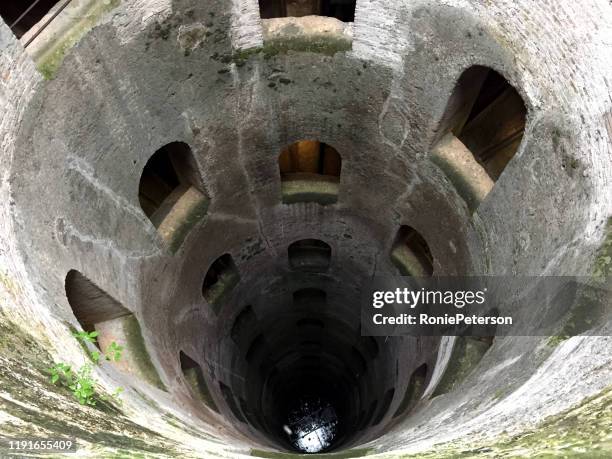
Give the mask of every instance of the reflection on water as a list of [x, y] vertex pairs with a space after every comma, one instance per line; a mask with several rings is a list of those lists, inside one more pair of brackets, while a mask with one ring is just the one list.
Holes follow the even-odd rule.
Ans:
[[338, 420], [335, 410], [329, 403], [325, 402], [318, 398], [300, 399], [295, 408], [290, 411], [287, 423], [283, 428], [290, 438], [291, 443], [301, 452], [312, 453], [320, 452], [330, 446], [336, 434]]

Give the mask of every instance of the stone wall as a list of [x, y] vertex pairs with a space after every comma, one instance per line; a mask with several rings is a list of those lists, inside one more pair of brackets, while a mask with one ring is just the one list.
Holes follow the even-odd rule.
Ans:
[[[406, 2], [358, 1], [354, 25], [343, 27], [334, 20], [290, 19], [261, 23], [255, 1], [124, 1], [95, 20], [98, 25], [74, 42], [53, 71], [41, 73], [5, 24], [0, 22], [0, 89], [2, 148], [0, 155], [0, 359], [0, 420], [4, 436], [73, 435], [95, 455], [149, 453], [172, 457], [270, 456], [271, 443], [253, 427], [236, 423], [216, 384], [210, 393], [221, 414], [205, 407], [189, 388], [180, 368], [179, 350], [197, 358], [208, 381], [234, 381], [231, 388], [246, 395], [249, 385], [231, 378], [249, 368], [227, 336], [233, 319], [250, 299], [266, 298], [256, 309], [272, 318], [296, 289], [310, 286], [287, 270], [287, 246], [298, 239], [320, 238], [330, 245], [333, 255], [326, 284], [327, 299], [341, 317], [353, 288], [370, 275], [396, 272], [388, 255], [400, 225], [410, 225], [428, 240], [436, 274], [503, 274], [588, 275], [609, 265], [608, 222], [612, 212], [612, 130], [609, 119], [612, 108], [612, 9], [603, 1], [488, 2], [459, 0]], [[564, 448], [605, 448], [609, 439], [596, 434], [610, 428], [611, 337], [581, 336], [562, 339], [511, 337], [497, 339], [472, 372], [449, 393], [421, 400], [412, 415], [394, 424], [368, 430], [347, 457], [370, 454], [386, 457], [423, 453], [438, 457], [469, 454]], [[430, 156], [441, 129], [441, 119], [458, 77], [473, 64], [496, 69], [519, 91], [528, 109], [526, 133], [518, 152], [474, 214]], [[110, 401], [95, 408], [80, 406], [68, 391], [49, 383], [45, 370], [55, 362], [85, 365], [88, 357], [70, 331], [79, 326], [66, 297], [65, 276], [72, 269], [78, 270], [131, 312], [138, 321], [152, 363], [167, 391], [128, 376], [106, 361], [93, 370], [104, 394], [124, 387], [121, 404]], [[193, 152], [210, 201], [205, 217], [194, 225], [176, 252], [171, 254], [138, 203], [139, 176], [152, 153], [174, 140], [187, 143]], [[337, 204], [282, 203], [278, 156], [284, 147], [302, 139], [316, 139], [335, 147], [343, 158]], [[231, 254], [242, 279], [218, 315], [201, 299], [201, 283], [211, 263], [225, 252]], [[392, 358], [406, 363], [396, 383], [405, 385], [412, 369], [424, 362], [412, 360], [412, 345], [393, 347]], [[422, 361], [443, 363], [452, 349], [433, 342], [426, 346]], [[610, 314], [598, 333], [610, 336]], [[277, 45], [285, 21], [290, 38]]]

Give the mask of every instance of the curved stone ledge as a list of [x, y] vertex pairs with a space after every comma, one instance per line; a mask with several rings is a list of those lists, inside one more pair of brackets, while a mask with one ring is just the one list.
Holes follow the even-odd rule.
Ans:
[[456, 188], [465, 201], [467, 206], [471, 212], [474, 212], [492, 189], [495, 184], [484, 169], [476, 160], [471, 152], [452, 134], [449, 134], [434, 147], [431, 157], [432, 161], [442, 169], [450, 181]]
[[301, 202], [315, 202], [325, 206], [337, 202], [339, 191], [339, 182], [333, 177], [328, 179], [314, 174], [289, 174], [292, 176], [282, 182], [281, 186], [282, 202], [286, 204], [291, 204]]

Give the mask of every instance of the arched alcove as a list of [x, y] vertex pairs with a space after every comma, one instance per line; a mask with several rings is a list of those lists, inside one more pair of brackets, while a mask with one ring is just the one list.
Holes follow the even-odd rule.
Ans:
[[177, 251], [193, 226], [204, 217], [208, 208], [209, 201], [205, 194], [202, 182], [195, 159], [189, 146], [183, 142], [172, 142], [158, 149], [155, 153], [147, 162], [142, 172], [139, 184], [139, 200], [141, 208], [155, 227], [164, 242], [173, 253]]
[[329, 244], [317, 239], [303, 239], [293, 242], [288, 248], [288, 252], [289, 264], [292, 269], [313, 272], [325, 272], [330, 267], [332, 250]]
[[417, 402], [419, 398], [423, 393], [425, 389], [425, 383], [427, 379], [427, 364], [423, 364], [414, 370], [410, 377], [404, 396], [393, 416], [395, 418], [402, 415]]
[[216, 259], [210, 266], [204, 278], [202, 285], [202, 294], [206, 301], [212, 306], [213, 310], [217, 315], [220, 310], [224, 299], [239, 282], [240, 276], [233, 259], [230, 254], [224, 254]]
[[391, 260], [403, 276], [428, 277], [432, 275], [434, 270], [433, 263], [433, 258], [429, 246], [424, 238], [420, 233], [410, 226], [405, 225], [400, 227], [395, 238], [390, 255]]
[[278, 158], [281, 181], [282, 202], [288, 204], [298, 202], [316, 202], [323, 205], [335, 203], [338, 198], [342, 161], [341, 157], [337, 150], [327, 144], [314, 140], [302, 140], [291, 145], [282, 151]]
[[463, 72], [456, 84], [440, 124], [438, 135], [439, 141], [433, 148], [432, 159], [444, 172], [466, 202], [470, 210], [474, 211], [490, 191], [518, 150], [524, 134], [527, 112], [524, 102], [517, 90], [498, 72], [483, 66], [474, 66]]
[[179, 351], [179, 355], [180, 367], [186, 382], [198, 399], [199, 399], [208, 407], [217, 412], [219, 412], [210, 393], [204, 374], [200, 365], [183, 351]]
[[118, 361], [113, 360], [113, 365], [125, 372], [131, 374], [152, 385], [165, 390], [165, 386], [161, 380], [150, 358], [137, 317], [133, 313], [78, 271], [70, 269], [65, 280], [65, 289], [67, 298], [75, 316], [84, 330], [90, 332], [97, 331], [96, 345], [103, 353], [114, 343], [122, 348], [121, 357]]

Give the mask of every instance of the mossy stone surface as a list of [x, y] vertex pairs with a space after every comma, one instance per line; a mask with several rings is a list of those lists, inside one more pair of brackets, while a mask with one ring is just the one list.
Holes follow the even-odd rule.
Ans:
[[71, 437], [76, 439], [79, 447], [85, 450], [98, 449], [104, 457], [108, 457], [118, 450], [123, 450], [132, 457], [137, 454], [153, 454], [172, 457], [180, 454], [180, 447], [174, 441], [133, 422], [123, 415], [121, 408], [100, 403], [95, 407], [80, 405], [78, 401], [66, 387], [52, 384], [50, 380], [49, 369], [55, 363], [47, 350], [41, 345], [40, 340], [32, 336], [0, 313], [0, 384], [2, 395], [0, 395], [0, 412], [11, 417], [2, 423], [2, 434], [8, 438], [31, 438]]
[[151, 360], [150, 356], [146, 347], [138, 321], [134, 315], [129, 315], [121, 318], [123, 331], [125, 335], [126, 347], [129, 351], [132, 358], [132, 364], [136, 365], [138, 373], [148, 382], [152, 385], [162, 390], [167, 390]]
[[424, 459], [485, 458], [571, 458], [600, 459], [609, 458], [612, 450], [612, 386], [608, 386], [606, 389], [558, 414], [547, 418], [536, 427], [528, 429], [516, 435], [503, 434], [494, 439], [469, 441], [463, 440], [435, 446], [429, 450], [412, 454], [382, 454], [381, 458]]
[[487, 343], [471, 337], [457, 337], [448, 366], [443, 376], [434, 393], [435, 396], [447, 393], [451, 391], [467, 377], [478, 364], [490, 347]]
[[46, 51], [36, 58], [37, 67], [45, 79], [49, 80], [54, 78], [62, 63], [64, 58], [71, 48], [77, 44], [79, 40], [93, 28], [105, 14], [111, 11], [121, 4], [121, 0], [110, 0], [106, 2], [102, 1], [95, 2], [91, 2], [91, 6], [87, 13], [83, 15], [80, 19], [71, 23], [61, 35], [57, 41], [51, 44]]

